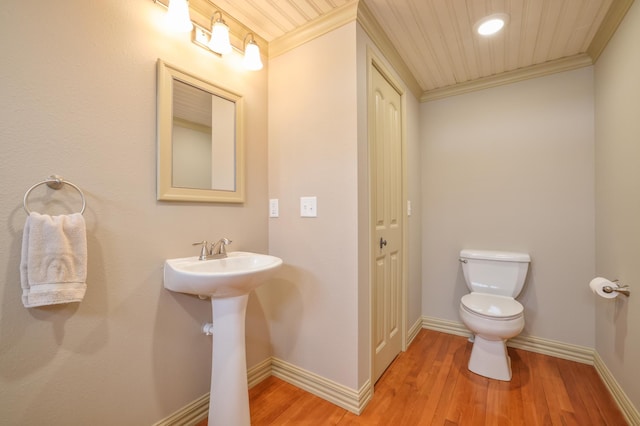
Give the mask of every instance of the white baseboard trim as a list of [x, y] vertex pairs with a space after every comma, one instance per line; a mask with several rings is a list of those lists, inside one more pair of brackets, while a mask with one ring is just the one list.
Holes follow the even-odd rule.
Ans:
[[272, 375], [272, 357], [268, 358], [247, 370], [248, 387], [250, 389]]
[[[633, 425], [640, 425], [640, 414], [608, 369], [599, 355], [594, 349], [531, 336], [519, 336], [508, 341], [507, 345], [512, 347], [591, 365], [593, 365], [629, 423]], [[461, 336], [467, 336], [471, 334], [462, 323], [423, 316], [422, 321], [423, 328]]]
[[422, 326], [423, 321], [421, 317], [419, 317], [417, 321], [412, 325], [408, 331], [406, 348], [407, 347], [408, 348], [415, 338], [419, 332], [423, 327]]
[[508, 346], [555, 357], [586, 364], [593, 365], [594, 354], [594, 350], [590, 348], [556, 341], [532, 336], [518, 336], [506, 342]]
[[153, 424], [153, 426], [192, 426], [208, 417], [209, 393], [208, 393], [183, 407], [164, 419], [158, 422]]
[[[594, 355], [594, 350], [590, 348], [576, 345], [569, 344], [547, 339], [530, 336], [521, 335], [507, 341], [507, 346], [542, 354], [578, 362], [593, 365]], [[422, 319], [423, 328], [429, 329], [446, 333], [468, 337], [472, 334], [469, 331], [462, 323], [423, 316]]]
[[[208, 391], [206, 394], [175, 412], [166, 418], [154, 424], [153, 426], [192, 426], [208, 417], [208, 413], [210, 394]], [[271, 367], [272, 361], [271, 357], [267, 359], [247, 370], [248, 387], [251, 388], [272, 375], [272, 369]]]
[[467, 337], [469, 337], [471, 334], [462, 323], [425, 316], [422, 316], [422, 328], [428, 329], [445, 333]]
[[356, 414], [360, 414], [372, 397], [373, 388], [369, 379], [358, 391], [324, 378], [314, 373], [310, 372], [291, 364], [277, 358], [272, 358], [272, 375], [349, 411]]
[[640, 425], [640, 414], [621, 387], [619, 385], [597, 352], [594, 353], [594, 366], [611, 394], [618, 405], [629, 424], [634, 425]]

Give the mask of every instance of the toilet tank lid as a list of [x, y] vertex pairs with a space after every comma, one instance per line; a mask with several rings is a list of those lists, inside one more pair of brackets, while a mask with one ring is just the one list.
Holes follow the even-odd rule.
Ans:
[[501, 251], [485, 250], [463, 249], [460, 253], [460, 257], [466, 259], [476, 259], [500, 261], [513, 262], [530, 262], [530, 257], [528, 253], [511, 252]]

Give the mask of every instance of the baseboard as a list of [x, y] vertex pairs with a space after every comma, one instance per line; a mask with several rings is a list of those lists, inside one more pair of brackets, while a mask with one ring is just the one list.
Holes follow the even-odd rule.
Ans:
[[[534, 352], [591, 365], [594, 365], [594, 350], [590, 348], [531, 336], [521, 335], [507, 341], [507, 346]], [[468, 337], [471, 333], [462, 323], [423, 316], [422, 319], [422, 327], [424, 328], [451, 334]]]
[[247, 374], [248, 384], [249, 389], [266, 379], [272, 375], [272, 356], [247, 370]]
[[405, 351], [407, 347], [408, 348], [423, 327], [422, 325], [423, 321], [421, 317], [418, 318], [418, 319], [410, 328], [407, 335], [407, 341]]
[[445, 320], [440, 319], [426, 316], [422, 316], [422, 328], [428, 329], [445, 333], [467, 337], [468, 337], [472, 334], [466, 328], [463, 324], [457, 322]]
[[277, 358], [272, 358], [272, 375], [349, 411], [356, 414], [360, 414], [372, 397], [373, 388], [369, 380], [357, 391], [286, 362]]
[[209, 399], [209, 392], [198, 399], [183, 407], [164, 419], [158, 422], [153, 424], [153, 426], [192, 426], [208, 417]]
[[620, 408], [627, 421], [632, 425], [640, 425], [640, 414], [613, 376], [597, 352], [594, 353], [594, 366], [596, 370]]
[[557, 341], [530, 336], [518, 336], [507, 341], [507, 346], [564, 359], [591, 365], [594, 363], [594, 355], [595, 351], [591, 348], [559, 342]]
[[[168, 417], [154, 424], [153, 426], [192, 426], [208, 417], [208, 413], [210, 394], [208, 391], [206, 394], [175, 412]], [[271, 366], [272, 362], [272, 358], [268, 358], [255, 366], [247, 370], [248, 387], [251, 388], [272, 375], [272, 370]]]

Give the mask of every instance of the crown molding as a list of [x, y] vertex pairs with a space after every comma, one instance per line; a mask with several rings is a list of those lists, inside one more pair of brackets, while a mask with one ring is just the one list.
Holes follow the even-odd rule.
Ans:
[[393, 45], [391, 41], [371, 12], [367, 5], [363, 1], [359, 1], [357, 13], [357, 21], [391, 65], [416, 98], [419, 99], [423, 93], [422, 89], [412, 73]]
[[593, 63], [595, 63], [611, 39], [629, 9], [633, 3], [634, 0], [618, 0], [613, 1], [592, 41], [587, 49], [587, 53], [592, 59]]
[[592, 65], [593, 62], [590, 56], [586, 54], [577, 55], [507, 72], [496, 75], [449, 86], [424, 92], [420, 98], [420, 102], [427, 102], [437, 100], [448, 97], [522, 81], [552, 74], [576, 69]]
[[269, 59], [279, 56], [309, 41], [355, 20], [360, 24], [367, 34], [389, 62], [416, 98], [420, 98], [422, 90], [414, 76], [400, 56], [390, 40], [365, 3], [360, 0], [355, 0], [311, 22], [270, 42], [269, 49]]
[[[242, 52], [245, 34], [253, 33], [256, 43], [260, 46], [261, 54], [270, 59], [283, 54], [309, 41], [356, 20], [389, 62], [409, 89], [420, 102], [427, 102], [470, 92], [512, 83], [588, 66], [594, 64], [604, 50], [631, 6], [635, 0], [617, 0], [612, 3], [588, 48], [585, 53], [544, 63], [500, 74], [436, 89], [424, 91], [364, 1], [360, 0], [353, 0], [343, 6], [280, 37], [268, 42], [248, 27], [209, 0], [190, 0], [190, 8], [196, 13], [191, 17], [195, 23], [204, 28], [210, 28], [210, 18], [217, 9], [221, 12], [230, 29], [231, 44]], [[168, 0], [153, 0], [166, 6]]]
[[317, 19], [309, 22], [282, 36], [271, 41], [269, 45], [269, 59], [279, 56], [309, 41], [340, 27], [355, 20], [357, 16], [358, 2], [359, 1], [355, 0], [341, 7], [337, 8]]

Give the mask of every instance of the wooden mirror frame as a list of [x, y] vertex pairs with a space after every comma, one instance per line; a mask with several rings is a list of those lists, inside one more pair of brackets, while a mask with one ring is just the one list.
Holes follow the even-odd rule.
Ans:
[[[157, 199], [165, 201], [178, 201], [232, 203], [244, 203], [245, 190], [244, 166], [243, 100], [242, 96], [213, 84], [158, 59], [157, 64]], [[173, 119], [173, 79], [178, 80], [235, 103], [235, 190], [198, 189], [174, 187], [172, 183]]]

